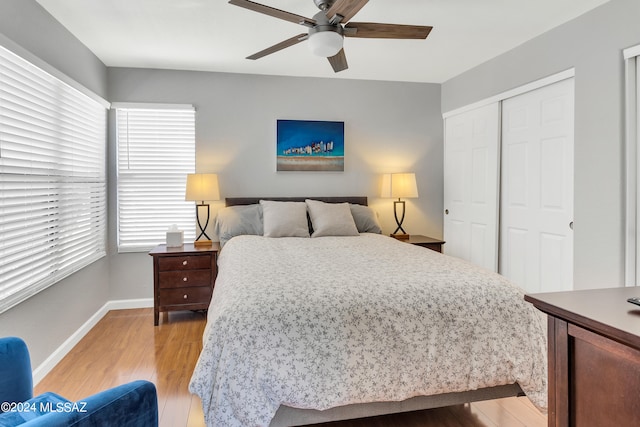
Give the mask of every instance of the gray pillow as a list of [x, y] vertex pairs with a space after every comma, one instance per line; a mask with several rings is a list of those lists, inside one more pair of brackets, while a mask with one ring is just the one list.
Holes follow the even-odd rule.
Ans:
[[374, 233], [381, 234], [382, 232], [378, 217], [375, 211], [367, 206], [351, 204], [350, 209], [357, 228], [360, 233]]
[[226, 207], [219, 210], [215, 221], [214, 230], [219, 238], [221, 247], [229, 240], [234, 237], [240, 235], [263, 235], [263, 220], [262, 207], [258, 204], [244, 205]]
[[327, 203], [315, 200], [306, 199], [306, 202], [313, 229], [312, 237], [331, 236], [350, 236], [359, 235], [358, 230], [355, 223], [348, 203]]
[[263, 212], [263, 218], [264, 236], [269, 237], [309, 237], [309, 229], [307, 219], [307, 205], [303, 202], [285, 202], [260, 200]]

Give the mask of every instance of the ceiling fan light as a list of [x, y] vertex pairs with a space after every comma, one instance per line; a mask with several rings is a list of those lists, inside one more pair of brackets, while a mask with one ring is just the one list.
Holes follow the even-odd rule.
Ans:
[[309, 48], [314, 55], [325, 57], [331, 57], [337, 54], [343, 48], [343, 39], [342, 35], [334, 31], [321, 31], [309, 35], [308, 44]]

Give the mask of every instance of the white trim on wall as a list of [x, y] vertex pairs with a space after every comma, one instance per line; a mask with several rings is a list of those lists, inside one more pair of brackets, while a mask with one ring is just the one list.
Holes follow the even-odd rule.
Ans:
[[[639, 222], [637, 205], [638, 201], [638, 166], [640, 162], [638, 147], [638, 90], [638, 68], [637, 59], [640, 54], [640, 46], [623, 51], [625, 62], [625, 179], [625, 255], [624, 278], [625, 286], [635, 286], [638, 281], [638, 273], [637, 268], [638, 260], [637, 242], [638, 244], [637, 227]], [[635, 51], [636, 55], [628, 57], [629, 53]]]
[[92, 316], [66, 340], [43, 362], [33, 370], [33, 378], [34, 386], [38, 384], [74, 347], [109, 311], [138, 308], [146, 308], [153, 307], [153, 298], [147, 298], [143, 299], [117, 300], [108, 301]]
[[195, 110], [195, 107], [191, 104], [181, 104], [159, 103], [147, 103], [125, 102], [112, 102], [111, 105], [111, 109], [153, 109], [188, 110]]
[[623, 50], [623, 58], [626, 60], [638, 56], [640, 56], [640, 45], [636, 45]]
[[443, 113], [443, 118], [445, 119], [452, 116], [477, 109], [485, 106], [491, 104], [543, 87], [575, 76], [575, 69], [572, 68], [567, 70], [554, 74], [518, 87], [501, 93], [474, 103]]
[[636, 286], [640, 281], [640, 251], [638, 247], [640, 243], [638, 226], [640, 225], [640, 210], [638, 206], [639, 200], [638, 193], [640, 189], [640, 62], [640, 44], [623, 50], [623, 56], [625, 63], [625, 190], [625, 233], [624, 237], [625, 249], [624, 286]]
[[635, 250], [636, 268], [635, 281], [632, 283], [627, 283], [628, 286], [636, 286], [640, 281], [640, 272], [638, 266], [640, 263], [640, 252], [638, 249], [638, 224], [640, 224], [640, 209], [638, 209], [638, 192], [640, 188], [640, 173], [638, 173], [638, 169], [640, 166], [640, 86], [640, 52], [639, 55], [635, 57], [635, 71], [636, 75], [634, 91], [635, 97], [635, 108], [632, 112], [633, 124], [631, 131], [631, 136], [635, 142], [636, 152], [636, 165], [635, 178], [636, 190], [635, 194], [636, 208], [635, 216], [636, 222], [634, 232], [635, 230]]

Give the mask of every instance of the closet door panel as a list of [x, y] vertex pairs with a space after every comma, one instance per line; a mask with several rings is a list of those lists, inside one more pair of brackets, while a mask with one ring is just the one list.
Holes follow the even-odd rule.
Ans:
[[447, 242], [443, 249], [446, 254], [465, 259], [496, 272], [497, 267], [498, 180], [499, 172], [499, 103], [489, 105], [445, 119], [444, 200], [445, 211], [444, 220], [444, 238]]
[[573, 289], [573, 170], [574, 86], [572, 78], [503, 101], [502, 134], [502, 185], [499, 272], [529, 292], [541, 292], [567, 290]]

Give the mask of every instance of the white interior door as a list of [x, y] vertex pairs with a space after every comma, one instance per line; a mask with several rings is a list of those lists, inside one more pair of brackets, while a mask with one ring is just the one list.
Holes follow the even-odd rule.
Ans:
[[573, 289], [573, 156], [574, 134], [574, 79], [568, 79], [506, 100], [502, 104], [502, 174], [499, 272], [529, 292], [544, 292]]
[[493, 271], [497, 271], [497, 244], [499, 157], [499, 104], [497, 103], [449, 117], [445, 121], [444, 204], [445, 209], [444, 222], [444, 236], [445, 244], [443, 250], [446, 254], [468, 260]]

